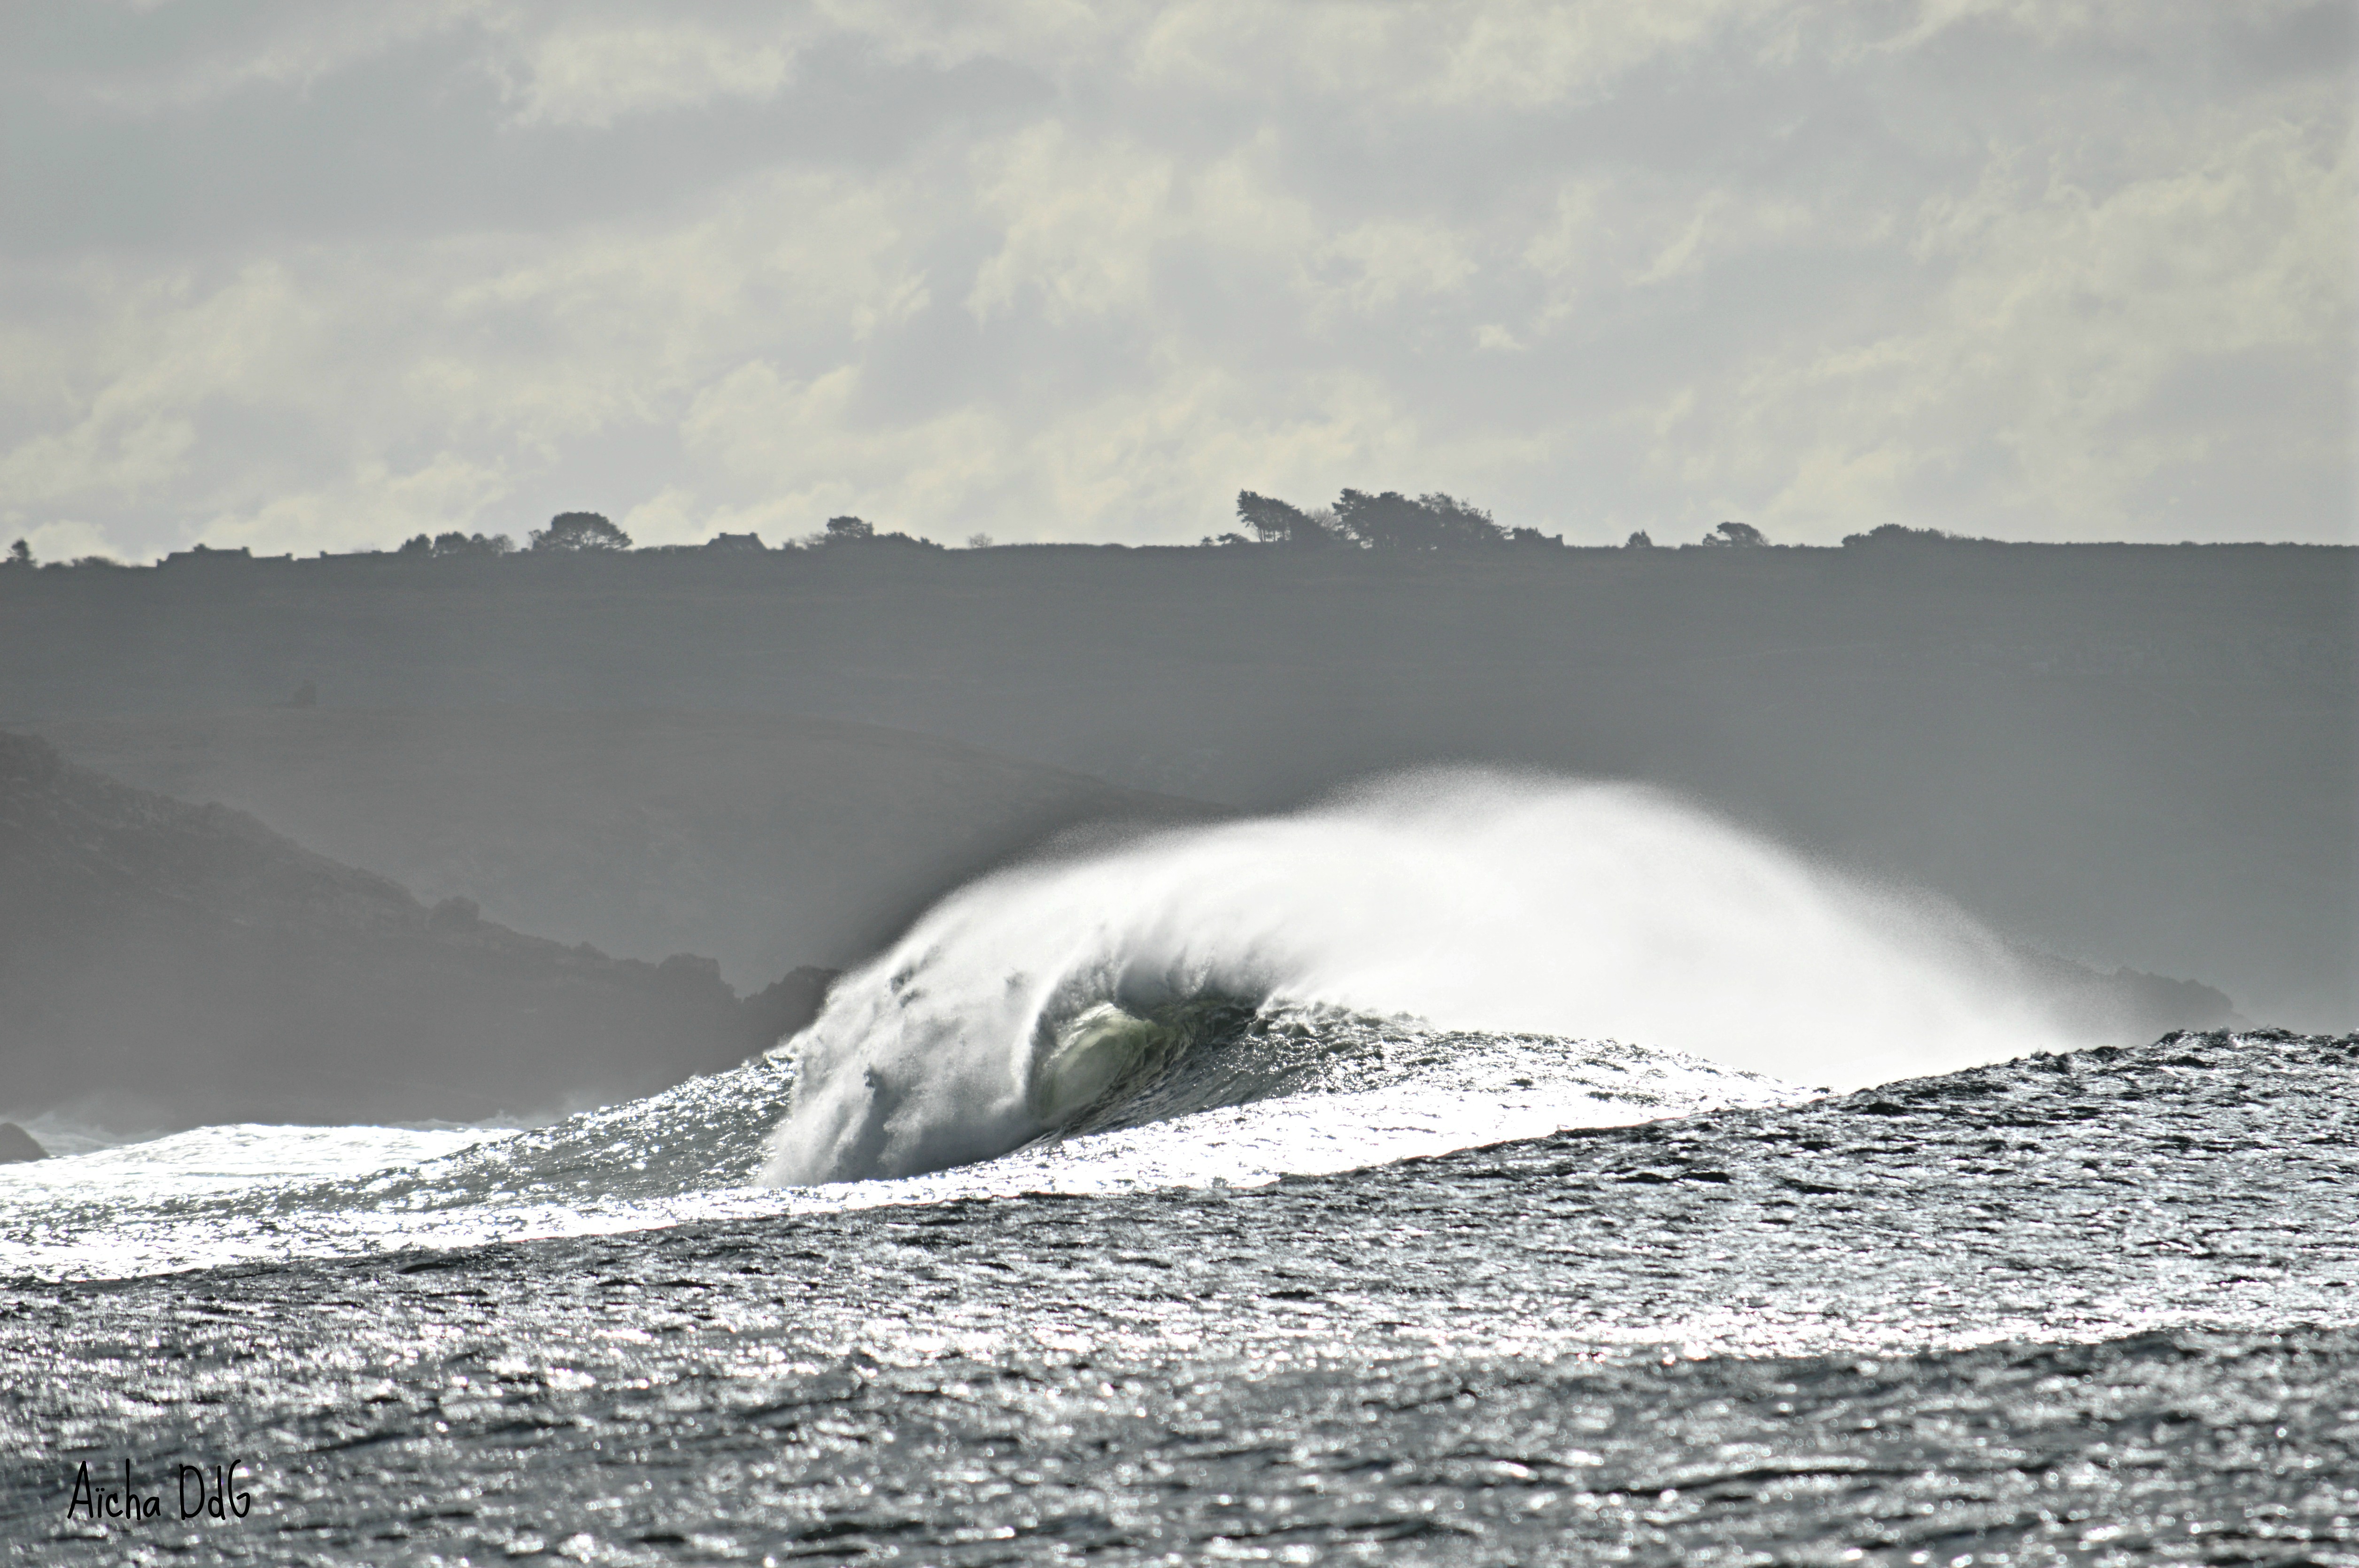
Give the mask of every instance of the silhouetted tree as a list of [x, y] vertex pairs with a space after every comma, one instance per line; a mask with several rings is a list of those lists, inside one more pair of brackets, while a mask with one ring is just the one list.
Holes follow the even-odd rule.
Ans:
[[[497, 557], [516, 550], [514, 541], [506, 535], [485, 536], [480, 532], [472, 536], [453, 530], [429, 538], [422, 533], [404, 542], [396, 553], [406, 556], [429, 556], [439, 559], [449, 558]], [[536, 548], [590, 548], [593, 547], [558, 545], [544, 547], [538, 542], [542, 536], [535, 534]]]
[[20, 538], [10, 546], [5, 560], [0, 560], [0, 566], [21, 568], [33, 566], [33, 560], [27, 541]]
[[587, 512], [568, 512], [554, 517], [548, 528], [531, 530], [529, 549], [536, 552], [627, 551], [633, 542], [628, 535], [603, 515]]
[[1237, 516], [1261, 543], [1284, 545], [1295, 548], [1319, 548], [1338, 542], [1335, 535], [1320, 517], [1283, 501], [1247, 491], [1240, 491], [1236, 505]]
[[437, 557], [497, 557], [515, 551], [514, 540], [505, 534], [489, 536], [479, 533], [469, 536], [454, 530], [434, 537], [431, 552]]
[[1421, 507], [1397, 491], [1372, 495], [1348, 487], [1343, 490], [1334, 507], [1341, 531], [1362, 548], [1376, 550], [1419, 550], [1431, 548], [1433, 532]]
[[1767, 545], [1768, 541], [1758, 529], [1745, 523], [1734, 521], [1723, 521], [1704, 536], [1701, 542], [1707, 546], [1759, 547]]
[[843, 516], [829, 519], [822, 531], [803, 540], [805, 548], [834, 548], [849, 546], [911, 548], [938, 550], [943, 548], [938, 542], [897, 531], [880, 531], [868, 522], [855, 516]]
[[1951, 542], [1988, 542], [1969, 539], [1931, 528], [1919, 528], [1887, 523], [1875, 528], [1864, 533], [1845, 536], [1842, 542], [1846, 547], [1897, 544]]
[[1651, 538], [1645, 530], [1637, 530], [1631, 533], [1626, 539], [1625, 549], [1650, 549], [1654, 547]]
[[1333, 507], [1339, 529], [1349, 539], [1367, 549], [1428, 551], [1506, 543], [1510, 536], [1486, 512], [1442, 493], [1431, 493], [1413, 499], [1393, 491], [1375, 495], [1345, 488]]
[[[1238, 494], [1237, 515], [1260, 542], [1298, 548], [1345, 544], [1363, 549], [1424, 552], [1503, 546], [1562, 548], [1562, 537], [1545, 535], [1535, 528], [1503, 528], [1484, 510], [1440, 491], [1412, 498], [1396, 491], [1375, 495], [1346, 488], [1332, 507], [1308, 512], [1282, 500], [1243, 490]], [[1223, 535], [1217, 540], [1208, 535], [1201, 543], [1250, 542], [1241, 535]]]
[[1537, 541], [1541, 538], [1536, 529], [1507, 530], [1495, 522], [1487, 511], [1439, 492], [1419, 496], [1419, 504], [1433, 520], [1440, 539], [1435, 548], [1444, 549], [1515, 542]]

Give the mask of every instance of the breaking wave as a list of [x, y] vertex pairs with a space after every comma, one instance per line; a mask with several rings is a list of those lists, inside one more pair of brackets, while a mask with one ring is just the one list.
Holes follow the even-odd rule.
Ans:
[[1020, 1193], [1090, 1194], [1270, 1182], [1548, 1134], [1730, 1107], [1789, 1105], [1817, 1093], [2074, 1045], [1998, 942], [1943, 909], [1828, 872], [1671, 798], [1640, 789], [1454, 772], [1401, 778], [1300, 813], [1158, 836], [1022, 867], [969, 886], [935, 907], [881, 960], [841, 980], [815, 1025], [766, 1058], [541, 1128], [214, 1127], [0, 1170], [0, 1278], [109, 1278], [254, 1259], [339, 1256]]
[[1040, 1193], [1082, 1196], [1185, 1187], [1248, 1187], [1587, 1127], [1620, 1125], [1723, 1107], [1782, 1105], [1810, 1096], [1797, 1087], [1637, 1047], [1440, 1030], [1415, 1022], [1322, 1012], [1256, 1015], [1264, 1038], [1284, 1039], [1298, 1054], [1356, 1063], [1354, 1078], [1331, 1073], [1329, 1092], [1285, 1093], [1227, 1108], [1181, 1112], [1175, 1101], [1136, 1096], [1088, 1127], [984, 1163], [906, 1178], [785, 1189], [757, 1185], [769, 1133], [791, 1105], [792, 1063], [772, 1056], [538, 1129], [218, 1127], [0, 1169], [0, 1279], [119, 1278], [239, 1262], [333, 1257], [638, 1230], [680, 1224]]
[[1033, 1143], [1311, 1091], [1341, 1095], [1415, 1078], [1337, 1018], [1414, 1018], [1439, 1028], [1565, 1039], [1633, 1040], [1780, 1080], [1844, 1088], [2074, 1045], [1998, 940], [1940, 903], [1834, 873], [1658, 790], [1455, 770], [1397, 777], [1298, 813], [1177, 832], [1003, 873], [961, 889], [926, 914], [889, 953], [839, 984], [818, 1020], [785, 1048], [797, 1073], [790, 1112], [771, 1136], [766, 1181], [798, 1185], [908, 1176], [991, 1159]]

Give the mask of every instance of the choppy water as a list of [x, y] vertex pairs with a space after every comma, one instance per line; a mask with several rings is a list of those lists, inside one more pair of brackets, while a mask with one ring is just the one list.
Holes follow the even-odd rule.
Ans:
[[[149, 1547], [185, 1561], [1145, 1561], [2137, 1563], [2359, 1562], [2359, 1040], [2222, 1035], [2002, 1064], [1826, 1098], [1745, 1083], [1752, 1103], [1245, 1184], [1112, 1179], [1111, 1138], [1213, 1150], [1231, 1111], [1091, 1136], [963, 1172], [813, 1192], [728, 1188], [758, 1214], [690, 1195], [708, 1154], [636, 1139], [714, 1101], [710, 1088], [462, 1149], [379, 1177], [389, 1209], [425, 1228], [328, 1221], [315, 1185], [270, 1188], [279, 1235], [336, 1255], [136, 1279], [16, 1284], [0, 1322], [0, 1533], [17, 1560], [114, 1562]], [[66, 1520], [75, 1465], [92, 1457], [168, 1480], [171, 1465], [243, 1460], [247, 1519]], [[605, 1233], [459, 1246], [493, 1214], [551, 1214]], [[227, 1236], [260, 1216], [250, 1188], [190, 1201]], [[734, 1122], [739, 1177], [761, 1160], [764, 1117]], [[618, 1151], [642, 1189], [582, 1202]], [[82, 1255], [36, 1236], [16, 1258], [52, 1269]], [[1712, 1073], [1665, 1061], [1660, 1089], [1727, 1084]], [[161, 1223], [151, 1199], [124, 1194], [118, 1220]]]
[[[1826, 877], [1652, 797], [1485, 782], [1478, 812], [1396, 790], [1286, 823], [1233, 825], [1032, 868], [968, 888], [839, 989], [815, 1027], [770, 1059], [538, 1129], [214, 1127], [0, 1171], [0, 1543], [12, 1562], [1049, 1562], [2359, 1563], [2359, 1042], [2255, 1031], [2072, 1051], [1972, 929]], [[125, 1469], [160, 1510], [139, 1519], [79, 1512], [76, 1488]], [[247, 1508], [204, 1511], [213, 1465]], [[1617, 1019], [1645, 1046], [1560, 1026]]]
[[[656, 1096], [531, 1130], [224, 1127], [0, 1170], [0, 1276], [52, 1279], [118, 1278], [227, 1264], [636, 1229], [695, 1220], [804, 1214], [1027, 1192], [1102, 1193], [1173, 1187], [1249, 1186], [1582, 1127], [1640, 1121], [1714, 1106], [1793, 1103], [1812, 1092], [1690, 1058], [1618, 1044], [1442, 1030], [1414, 1021], [1277, 1007], [1252, 1019], [1238, 1045], [1286, 1045], [1290, 1085], [1260, 1098], [1145, 1121], [1104, 1116], [1114, 1126], [1044, 1138], [995, 1160], [917, 1177], [779, 1188], [760, 1184], [767, 1140], [789, 1105], [796, 1070], [783, 1055], [695, 1080]], [[1141, 1084], [1123, 1105], [1143, 1114], [1168, 1084]]]

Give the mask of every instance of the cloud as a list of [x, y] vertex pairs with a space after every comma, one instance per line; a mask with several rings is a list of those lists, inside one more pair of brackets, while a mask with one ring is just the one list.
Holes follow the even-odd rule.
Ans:
[[23, 538], [36, 562], [71, 561], [92, 556], [117, 558], [119, 551], [104, 528], [81, 519], [60, 519], [28, 528], [17, 528], [13, 520], [0, 521], [0, 530], [12, 539]]
[[[168, 117], [203, 110], [234, 94], [275, 91], [309, 94], [323, 82], [394, 49], [466, 27], [486, 9], [482, 0], [408, 0], [404, 5], [293, 6], [185, 0], [98, 1], [52, 23], [49, 60], [27, 53], [19, 62], [30, 85], [55, 102], [140, 117]], [[201, 8], [204, 23], [191, 25]]]
[[150, 501], [188, 471], [198, 442], [197, 416], [211, 403], [267, 401], [299, 389], [320, 368], [313, 352], [324, 322], [305, 303], [285, 268], [257, 261], [221, 288], [199, 295], [186, 276], [159, 278], [126, 290], [114, 319], [90, 334], [83, 345], [98, 369], [88, 396], [58, 398], [66, 414], [0, 450], [0, 506], [82, 499]]
[[632, 114], [705, 106], [724, 99], [770, 99], [785, 88], [793, 75], [797, 51], [792, 33], [768, 37], [734, 34], [679, 18], [618, 22], [592, 19], [575, 21], [518, 40], [517, 60], [508, 71], [507, 89], [521, 125], [603, 127]]
[[[2056, 515], [2103, 535], [2134, 533], [2148, 479], [2211, 458], [2215, 443], [2246, 437], [2249, 414], [2223, 397], [2204, 421], [2208, 435], [2142, 416], [2183, 368], [2261, 351], [2291, 351], [2277, 365], [2292, 396], [2267, 413], [2281, 438], [2287, 422], [2310, 428], [2313, 463], [2348, 462], [2350, 341], [2319, 338], [2318, 323], [2354, 319], [2348, 213], [2357, 206], [2348, 145], [2318, 143], [2282, 123], [2187, 151], [2167, 170], [2097, 195], [2053, 171], [2035, 179], [2014, 158], [1997, 158], [1970, 195], [1928, 201], [1914, 247], [1919, 259], [1944, 267], [1948, 282], [1907, 332], [1762, 369], [1740, 389], [1751, 440], [1727, 447], [1735, 466], [1791, 474], [1758, 509], [1765, 517], [1804, 523], [1876, 511], [1921, 515], [1940, 500], [1919, 493], [1927, 473], [2003, 457], [2002, 470], [1949, 520], [2002, 519], [2019, 528]], [[1799, 465], [1786, 454], [1806, 441]]]
[[[1952, 30], [1981, 26], [1998, 27], [2052, 48], [2093, 39], [2141, 41], [2186, 30], [2221, 9], [2202, 0], [1918, 0], [1911, 23], [1881, 43], [1885, 49], [1915, 49]], [[2312, 0], [2247, 0], [2237, 8], [2245, 27], [2267, 26], [2328, 8]]]
[[1241, 82], [1268, 94], [1304, 93], [1330, 103], [1349, 99], [1374, 110], [1409, 106], [1431, 109], [1548, 110], [1593, 98], [1640, 67], [1687, 49], [1725, 29], [1743, 28], [1789, 9], [1767, 0], [1662, 0], [1638, 6], [1614, 0], [1484, 0], [1374, 6], [1340, 0], [1273, 6], [1245, 0], [1201, 0], [1168, 8], [1147, 31], [1132, 56], [1142, 79], [1199, 92], [1231, 94]]
[[366, 459], [330, 488], [275, 495], [249, 510], [226, 514], [192, 525], [184, 542], [194, 542], [196, 535], [217, 548], [245, 546], [262, 553], [303, 553], [342, 548], [356, 533], [388, 542], [454, 529], [473, 531], [486, 508], [508, 492], [509, 481], [499, 468], [443, 453], [416, 467], [399, 471], [381, 460]]
[[1010, 481], [1004, 460], [1010, 434], [989, 408], [966, 405], [921, 421], [864, 419], [860, 404], [862, 375], [857, 365], [843, 365], [807, 380], [791, 379], [766, 362], [751, 362], [718, 379], [696, 397], [681, 426], [689, 450], [711, 461], [745, 495], [761, 497], [716, 509], [714, 528], [740, 531], [759, 526], [785, 535], [811, 532], [825, 517], [853, 512], [893, 527], [951, 527], [976, 495]]
[[1174, 171], [1170, 162], [1120, 139], [1107, 141], [1072, 135], [1060, 122], [1027, 128], [979, 156], [974, 185], [980, 213], [1000, 235], [998, 248], [980, 267], [965, 304], [980, 319], [1008, 311], [1027, 294], [1035, 299], [1049, 321], [1151, 307], [1153, 254], [1182, 219], [1173, 209]]
[[1326, 4], [701, 4], [448, 0], [400, 8], [223, 3], [196, 29], [176, 5], [79, 13], [7, 67], [12, 159], [0, 189], [0, 517], [147, 554], [204, 535], [268, 550], [380, 545], [447, 527], [525, 529], [561, 506], [595, 506], [652, 540], [756, 527], [776, 539], [847, 510], [942, 538], [1190, 539], [1222, 528], [1240, 486], [1321, 500], [1343, 485], [1445, 489], [1577, 539], [1684, 536], [1726, 516], [1812, 540], [1899, 518], [2031, 537], [2350, 537], [2354, 351], [2351, 34], [2326, 5], [1946, 0]]

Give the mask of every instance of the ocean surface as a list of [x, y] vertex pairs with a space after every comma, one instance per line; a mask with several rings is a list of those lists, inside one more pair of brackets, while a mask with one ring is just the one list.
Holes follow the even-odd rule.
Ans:
[[1495, 791], [1476, 812], [1395, 793], [1322, 817], [1226, 826], [1023, 869], [954, 895], [833, 991], [819, 1021], [775, 1053], [646, 1099], [529, 1127], [212, 1127], [125, 1143], [36, 1122], [59, 1155], [0, 1172], [0, 1557], [22, 1563], [1385, 1563], [2359, 1564], [2359, 1041], [2250, 1029], [2084, 1047], [2015, 994], [2002, 955], [1951, 918], [1805, 870], [1649, 797]]
[[[1, 1171], [0, 1535], [13, 1562], [1092, 1562], [2359, 1563], [2359, 1040], [2223, 1033], [2015, 1062], [1830, 1096], [1661, 1052], [1336, 1016], [1350, 1057], [1391, 1056], [1397, 1089], [1350, 1083], [1046, 1141], [954, 1171], [806, 1187], [757, 1186], [792, 1067], [771, 1061], [534, 1131], [220, 1127]], [[118, 1490], [125, 1470], [156, 1518], [68, 1517], [79, 1479]], [[203, 1511], [216, 1468], [245, 1515]]]

